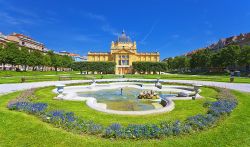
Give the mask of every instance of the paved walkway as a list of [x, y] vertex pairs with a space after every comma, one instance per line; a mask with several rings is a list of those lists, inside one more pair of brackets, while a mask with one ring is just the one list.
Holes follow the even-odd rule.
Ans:
[[[16, 91], [28, 89], [33, 88], [43, 87], [47, 86], [51, 86], [59, 84], [64, 84], [79, 83], [83, 83], [92, 82], [92, 80], [74, 80], [70, 81], [51, 81], [39, 82], [25, 83], [5, 84], [0, 84], [0, 94], [8, 93]], [[243, 92], [250, 92], [250, 84], [232, 83], [217, 82], [207, 81], [203, 81], [183, 80], [166, 80], [164, 79], [159, 81], [164, 82], [174, 82], [178, 83], [195, 84], [199, 84], [209, 86], [213, 86], [225, 88], [242, 91]], [[125, 79], [99, 79], [95, 81], [98, 82], [102, 82], [106, 81], [109, 82], [118, 81], [123, 82], [132, 81], [145, 82], [150, 81], [154, 82], [157, 80], [153, 79], [129, 79], [123, 78]]]

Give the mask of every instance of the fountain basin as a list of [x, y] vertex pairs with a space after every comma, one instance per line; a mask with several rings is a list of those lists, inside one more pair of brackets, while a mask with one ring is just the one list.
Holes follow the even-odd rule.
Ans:
[[[63, 100], [86, 101], [86, 104], [93, 109], [107, 113], [129, 115], [141, 115], [157, 113], [161, 113], [170, 111], [174, 109], [174, 102], [171, 100], [186, 99], [192, 99], [192, 97], [187, 97], [183, 98], [179, 97], [176, 97], [177, 93], [182, 92], [191, 94], [189, 95], [194, 94], [193, 87], [187, 86], [163, 85], [161, 90], [154, 85], [156, 84], [148, 84], [125, 82], [117, 82], [119, 83], [100, 84], [96, 84], [94, 87], [90, 85], [82, 86], [67, 86], [64, 88], [63, 97], [59, 98]], [[137, 98], [140, 92], [147, 90], [151, 90], [155, 92], [159, 93], [160, 99], [150, 100], [138, 100]], [[162, 97], [167, 101], [167, 105], [160, 107], [161, 106], [160, 102]], [[121, 89], [123, 89], [121, 95]], [[53, 91], [56, 92], [55, 88]]]

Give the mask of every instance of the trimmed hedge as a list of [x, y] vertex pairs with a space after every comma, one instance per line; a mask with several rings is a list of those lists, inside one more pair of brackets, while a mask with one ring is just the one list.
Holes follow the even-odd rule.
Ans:
[[145, 72], [149, 73], [153, 72], [153, 73], [166, 71], [167, 69], [167, 64], [164, 62], [133, 62], [132, 64], [134, 72], [143, 73], [147, 73]]
[[133, 62], [132, 64], [134, 72], [143, 73], [147, 73], [145, 72], [149, 73], [153, 72], [153, 73], [165, 71], [167, 70], [167, 64], [164, 62]]
[[107, 74], [111, 74], [114, 73], [115, 69], [115, 67], [116, 63], [114, 62], [77, 62], [73, 63], [72, 69], [78, 71], [82, 72], [85, 71], [88, 73], [89, 72], [93, 72], [91, 73], [95, 72]]

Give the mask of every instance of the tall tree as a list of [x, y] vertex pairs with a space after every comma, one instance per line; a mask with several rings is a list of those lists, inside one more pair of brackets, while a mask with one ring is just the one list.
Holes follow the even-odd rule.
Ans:
[[29, 63], [30, 59], [28, 58], [30, 58], [30, 54], [28, 49], [26, 47], [22, 47], [20, 52], [18, 60], [20, 60], [17, 62], [20, 62], [18, 63], [24, 67], [24, 71], [26, 71], [27, 67], [27, 66]]
[[4, 57], [5, 55], [4, 59], [5, 57], [4, 61], [5, 59], [5, 64], [7, 63], [12, 65], [13, 68], [13, 66], [18, 64], [18, 61], [20, 61], [19, 57], [20, 51], [18, 45], [15, 43], [9, 42], [7, 43], [6, 44], [4, 50]]
[[250, 66], [249, 68], [250, 64], [250, 46], [243, 46], [241, 49], [241, 51], [239, 57], [239, 64], [242, 66], [246, 66], [246, 70], [249, 70]]
[[240, 46], [236, 45], [230, 45], [230, 46], [223, 48], [220, 52], [221, 57], [223, 60], [222, 64], [224, 65], [222, 66], [229, 67], [235, 69], [239, 61], [240, 54], [241, 48], [240, 50]]
[[190, 63], [190, 67], [193, 69], [203, 70], [207, 70], [211, 65], [211, 58], [212, 54], [211, 50], [207, 49], [202, 49], [191, 55]]
[[47, 54], [43, 56], [42, 61], [42, 71], [43, 71], [45, 66], [50, 67], [51, 65], [51, 60], [49, 55]]

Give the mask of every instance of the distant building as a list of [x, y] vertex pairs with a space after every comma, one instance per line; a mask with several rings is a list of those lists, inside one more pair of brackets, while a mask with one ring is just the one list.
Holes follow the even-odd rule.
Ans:
[[88, 60], [87, 56], [83, 56], [81, 57], [83, 62], [84, 60], [85, 62], [88, 61]]
[[132, 41], [129, 36], [126, 35], [124, 31], [123, 31], [121, 35], [122, 36], [119, 36], [117, 41], [112, 41], [111, 46], [110, 52], [88, 52], [88, 61], [96, 62], [101, 61], [111, 61], [116, 62], [116, 66], [115, 73], [118, 74], [126, 74], [133, 73], [132, 64], [133, 62], [140, 61], [145, 62], [143, 61], [154, 62], [159, 62], [160, 60], [160, 56], [159, 52], [154, 52], [138, 53], [137, 51], [137, 47], [136, 42], [132, 42]]
[[218, 42], [214, 43], [207, 47], [208, 48], [214, 50], [218, 50], [225, 47], [229, 45], [240, 45], [238, 46], [250, 45], [250, 33], [244, 33], [246, 34], [242, 34], [234, 36], [233, 36], [226, 38], [220, 39]]
[[87, 58], [83, 56], [83, 57], [78, 54], [71, 53], [66, 51], [60, 51], [59, 54], [62, 55], [66, 55], [72, 57], [72, 58], [74, 61], [75, 62], [80, 62], [87, 61]]
[[185, 56], [190, 56], [195, 53], [201, 50], [208, 49], [212, 50], [213, 51], [217, 51], [221, 49], [230, 45], [236, 45], [243, 46], [247, 45], [250, 46], [250, 33], [241, 33], [241, 34], [233, 36], [227, 38], [223, 38], [212, 44], [206, 47], [197, 49], [192, 51], [185, 54]]
[[60, 51], [59, 54], [62, 55], [67, 55], [67, 57], [70, 53], [66, 51]]
[[75, 61], [76, 62], [83, 62], [87, 61], [87, 56], [76, 56], [73, 58]]
[[20, 46], [24, 46], [29, 48], [41, 51], [45, 51], [45, 48], [44, 44], [34, 40], [31, 38], [22, 34], [13, 33], [13, 34], [7, 36], [7, 39], [10, 41], [17, 42]]
[[73, 58], [72, 59], [76, 62], [81, 62], [82, 60], [81, 61], [81, 56], [79, 54], [75, 54], [71, 53], [68, 55]]
[[8, 42], [9, 42], [7, 38], [7, 36], [6, 36], [0, 32], [0, 44], [2, 44]]

